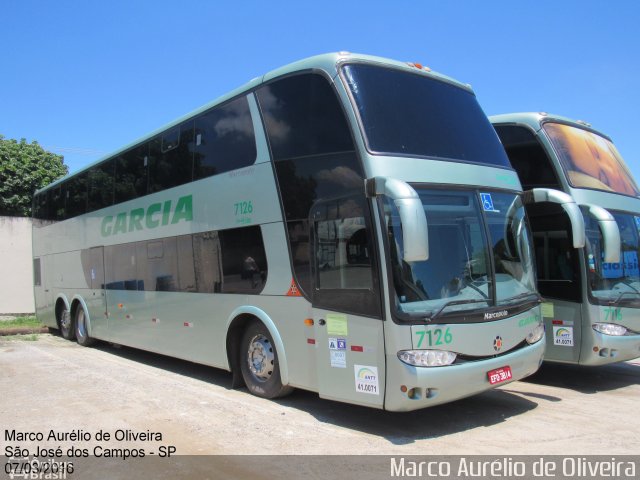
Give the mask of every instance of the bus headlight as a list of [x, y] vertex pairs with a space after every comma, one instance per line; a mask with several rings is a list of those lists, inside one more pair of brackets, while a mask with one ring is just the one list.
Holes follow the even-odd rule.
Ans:
[[409, 365], [424, 367], [433, 367], [450, 365], [456, 360], [456, 354], [452, 352], [440, 350], [406, 350], [398, 352], [398, 358], [403, 362]]
[[543, 324], [538, 324], [526, 337], [526, 341], [528, 344], [532, 344], [536, 343], [541, 340], [544, 336], [545, 332], [545, 329]]
[[628, 331], [626, 327], [620, 325], [607, 323], [593, 323], [593, 329], [598, 332], [606, 335], [617, 336], [621, 336], [626, 335]]

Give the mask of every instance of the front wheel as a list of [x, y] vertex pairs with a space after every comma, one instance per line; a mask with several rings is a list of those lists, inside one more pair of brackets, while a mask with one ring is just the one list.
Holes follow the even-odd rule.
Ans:
[[75, 335], [77, 343], [82, 346], [89, 346], [94, 343], [95, 340], [90, 337], [88, 333], [88, 324], [87, 317], [84, 310], [83, 306], [78, 306], [76, 310], [75, 321]]
[[276, 349], [268, 329], [260, 322], [256, 322], [250, 324], [246, 329], [242, 337], [240, 352], [241, 352], [240, 365], [243, 378], [250, 392], [259, 397], [272, 399], [284, 396], [292, 392], [292, 387], [283, 385], [281, 381], [279, 364]]

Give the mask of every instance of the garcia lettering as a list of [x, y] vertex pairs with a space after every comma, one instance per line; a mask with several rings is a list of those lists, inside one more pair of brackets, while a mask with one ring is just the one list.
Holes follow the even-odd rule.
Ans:
[[175, 203], [171, 200], [151, 204], [146, 209], [142, 208], [135, 208], [128, 212], [121, 212], [115, 215], [108, 215], [103, 218], [101, 224], [101, 235], [105, 237], [114, 235], [123, 234], [146, 229], [153, 229], [160, 226], [173, 225], [182, 221], [189, 222], [193, 220], [193, 204], [192, 195], [187, 195], [179, 198]]

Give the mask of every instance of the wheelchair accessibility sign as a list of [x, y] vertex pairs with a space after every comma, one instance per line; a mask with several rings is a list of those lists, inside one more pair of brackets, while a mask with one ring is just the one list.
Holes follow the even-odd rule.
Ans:
[[490, 193], [480, 193], [483, 210], [489, 212], [499, 212], [499, 210], [496, 210], [494, 207], [493, 201]]

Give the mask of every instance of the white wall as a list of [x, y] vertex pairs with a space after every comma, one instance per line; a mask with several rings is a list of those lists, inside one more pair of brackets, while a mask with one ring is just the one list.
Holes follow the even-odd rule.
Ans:
[[33, 292], [33, 272], [31, 227], [32, 223], [31, 218], [15, 217], [0, 217], [0, 314], [31, 313], [35, 311]]

